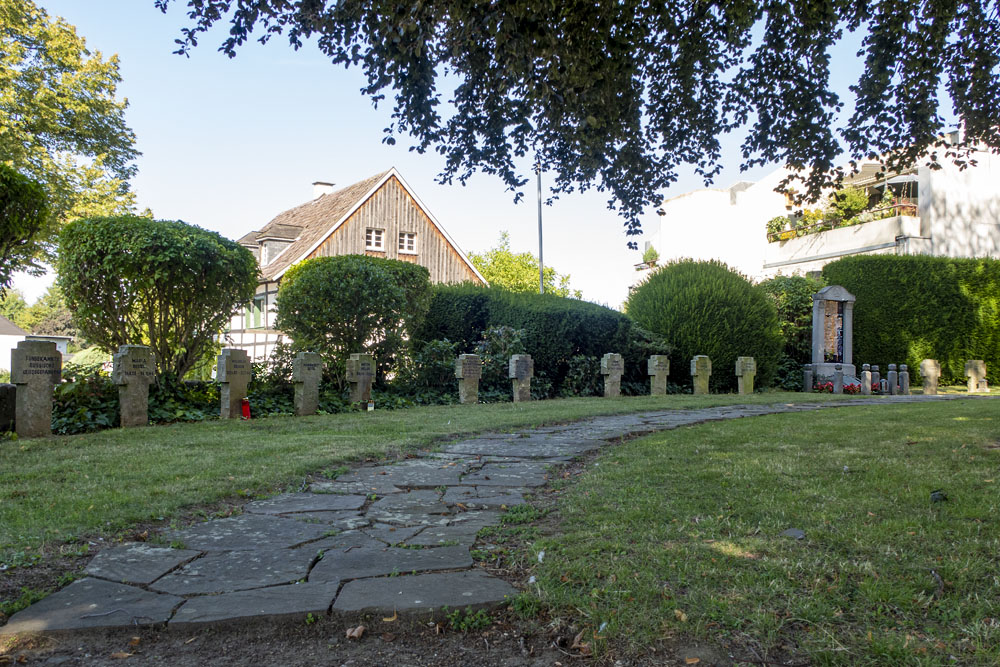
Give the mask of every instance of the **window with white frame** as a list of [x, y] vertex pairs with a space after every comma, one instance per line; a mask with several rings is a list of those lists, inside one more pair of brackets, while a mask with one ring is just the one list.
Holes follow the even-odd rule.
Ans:
[[412, 232], [400, 232], [398, 242], [398, 251], [403, 253], [416, 254], [416, 233]]
[[380, 251], [384, 251], [384, 229], [368, 228], [367, 227], [365, 237], [365, 246], [366, 250]]

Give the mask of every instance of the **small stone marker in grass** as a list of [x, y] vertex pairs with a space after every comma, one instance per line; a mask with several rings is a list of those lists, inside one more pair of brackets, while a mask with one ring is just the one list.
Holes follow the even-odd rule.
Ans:
[[899, 393], [902, 395], [911, 395], [910, 384], [910, 379], [908, 371], [908, 367], [905, 363], [900, 366], [899, 377]]
[[524, 354], [512, 355], [509, 361], [509, 371], [508, 375], [512, 382], [513, 400], [516, 402], [531, 401], [530, 389], [531, 379], [534, 373], [533, 360], [530, 355]]
[[925, 359], [921, 361], [920, 370], [924, 395], [938, 395], [938, 381], [941, 373], [939, 361], [932, 359]]
[[459, 381], [459, 400], [461, 404], [477, 404], [479, 382], [482, 375], [482, 361], [478, 354], [462, 354], [457, 357], [455, 367], [455, 376]]
[[697, 355], [690, 361], [690, 371], [693, 378], [693, 394], [709, 394], [709, 381], [712, 371], [710, 358], [705, 355]]
[[41, 437], [51, 435], [53, 387], [61, 381], [61, 369], [62, 355], [57, 351], [56, 343], [49, 341], [26, 340], [19, 342], [16, 348], [11, 351], [11, 382], [17, 386], [15, 401], [15, 429], [19, 437]]
[[248, 354], [245, 350], [232, 348], [224, 348], [217, 359], [217, 379], [221, 386], [220, 394], [221, 398], [220, 419], [242, 418], [242, 402], [247, 396], [247, 387], [251, 377], [251, 366]]
[[670, 363], [668, 355], [651, 355], [647, 363], [647, 372], [650, 377], [651, 389], [651, 395], [666, 395], [667, 381]]
[[347, 380], [350, 384], [350, 403], [369, 403], [371, 399], [371, 391], [375, 373], [374, 362], [372, 355], [363, 353], [355, 353], [350, 355], [347, 364]]
[[968, 360], [965, 365], [965, 373], [968, 379], [968, 393], [983, 393], [988, 392], [986, 377], [986, 366], [984, 360]]
[[803, 387], [802, 392], [812, 392], [814, 383], [812, 364], [805, 364], [803, 367]]
[[745, 394], [752, 394], [754, 390], [754, 382], [756, 371], [756, 365], [754, 357], [738, 357], [735, 366], [735, 373], [738, 379], [738, 393], [742, 395]]
[[621, 379], [623, 372], [623, 360], [621, 355], [616, 353], [606, 353], [601, 360], [601, 373], [604, 378], [604, 397], [608, 398], [621, 396]]
[[871, 366], [868, 364], [862, 364], [862, 371], [860, 379], [861, 383], [861, 394], [866, 395], [871, 395], [872, 391], [872, 377]]
[[303, 351], [297, 354], [293, 361], [292, 379], [294, 384], [294, 409], [297, 416], [313, 415], [317, 412], [319, 399], [319, 387], [322, 376], [323, 366], [322, 358], [318, 353]]
[[112, 382], [118, 386], [121, 418], [120, 423], [123, 428], [148, 425], [148, 405], [149, 385], [155, 381], [156, 374], [155, 361], [151, 348], [143, 345], [122, 345], [113, 356]]
[[896, 364], [889, 364], [888, 368], [887, 379], [889, 394], [895, 396], [898, 392], [898, 374]]
[[833, 393], [838, 394], [842, 394], [844, 385], [844, 369], [842, 364], [834, 364], [834, 380]]

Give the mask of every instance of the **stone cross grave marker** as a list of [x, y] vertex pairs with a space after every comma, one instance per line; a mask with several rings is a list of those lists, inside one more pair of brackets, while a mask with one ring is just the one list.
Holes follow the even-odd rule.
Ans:
[[843, 394], [844, 380], [844, 370], [842, 364], [834, 364], [834, 380], [833, 393], [838, 394]]
[[374, 361], [372, 355], [363, 353], [355, 353], [350, 355], [347, 364], [347, 380], [350, 384], [350, 403], [361, 403], [368, 404], [371, 400], [371, 390], [375, 374]]
[[621, 396], [621, 379], [624, 367], [622, 356], [617, 353], [607, 353], [601, 357], [601, 373], [604, 377], [604, 396], [607, 398]]
[[221, 385], [221, 397], [220, 418], [225, 419], [242, 418], [242, 402], [247, 396], [247, 387], [250, 380], [252, 371], [248, 354], [245, 350], [233, 348], [224, 348], [217, 359], [217, 380]]
[[512, 380], [513, 401], [518, 402], [531, 401], [530, 389], [531, 379], [534, 373], [533, 360], [530, 355], [522, 354], [510, 356], [508, 377]]
[[120, 421], [123, 428], [148, 425], [148, 405], [149, 385], [155, 381], [156, 371], [154, 355], [150, 347], [142, 345], [122, 345], [113, 356], [112, 382], [118, 387], [121, 417]]
[[18, 343], [16, 348], [11, 351], [11, 382], [17, 386], [15, 401], [15, 431], [20, 438], [51, 436], [53, 387], [61, 381], [61, 369], [62, 355], [57, 351], [56, 343], [49, 341], [25, 340]]
[[803, 364], [803, 387], [802, 391], [807, 393], [812, 391], [814, 386], [813, 369], [811, 364]]
[[666, 395], [667, 381], [670, 363], [668, 355], [651, 355], [647, 363], [647, 372], [650, 377], [651, 389], [651, 395]]
[[693, 394], [709, 394], [709, 381], [712, 371], [710, 358], [705, 355], [697, 355], [690, 361], [690, 371], [693, 378]]
[[890, 395], [896, 395], [898, 392], [898, 373], [896, 364], [889, 364], [887, 376], [888, 389]]
[[911, 395], [910, 386], [910, 379], [908, 371], [908, 366], [905, 364], [901, 364], [899, 372], [899, 393], [902, 395]]
[[754, 357], [738, 357], [735, 366], [735, 373], [738, 378], [738, 394], [752, 394], [754, 390], [754, 381], [756, 373], [756, 363]]
[[324, 366], [321, 355], [315, 352], [302, 351], [297, 354], [293, 361], [292, 378], [294, 385], [294, 411], [297, 416], [313, 415], [317, 412], [319, 405], [319, 387]]
[[923, 395], [938, 395], [938, 382], [941, 372], [939, 361], [932, 359], [923, 359], [920, 365], [920, 371], [922, 379]]
[[968, 393], [988, 392], [986, 377], [986, 366], [984, 360], [968, 360], [965, 365], [965, 373], [968, 379]]
[[462, 354], [457, 357], [455, 365], [455, 376], [459, 381], [459, 399], [461, 404], [477, 404], [479, 383], [482, 375], [482, 361], [479, 355], [473, 354]]
[[862, 371], [860, 379], [861, 385], [861, 394], [866, 395], [871, 395], [872, 391], [872, 377], [871, 366], [868, 364], [862, 364]]

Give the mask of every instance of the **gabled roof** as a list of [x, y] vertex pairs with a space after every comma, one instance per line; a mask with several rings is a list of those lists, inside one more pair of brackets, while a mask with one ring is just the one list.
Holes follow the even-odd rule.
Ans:
[[487, 282], [434, 216], [427, 209], [394, 167], [385, 171], [336, 191], [321, 196], [311, 201], [279, 214], [259, 231], [250, 233], [239, 239], [239, 243], [252, 245], [257, 243], [259, 238], [296, 239], [267, 265], [260, 267], [261, 274], [265, 280], [278, 280], [291, 265], [304, 259], [324, 242], [359, 208], [391, 178], [395, 177], [403, 188], [464, 261], [483, 282]]
[[28, 332], [27, 332], [16, 325], [8, 319], [1, 315], [0, 316], [0, 335], [26, 336]]

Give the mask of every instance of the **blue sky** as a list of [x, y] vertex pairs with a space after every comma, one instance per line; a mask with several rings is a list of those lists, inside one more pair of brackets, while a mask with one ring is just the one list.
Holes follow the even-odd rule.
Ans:
[[[477, 174], [466, 187], [437, 185], [434, 180], [444, 162], [438, 155], [410, 153], [404, 136], [393, 147], [382, 144], [383, 130], [389, 123], [389, 105], [376, 109], [358, 92], [364, 82], [360, 70], [332, 66], [310, 43], [296, 53], [279, 37], [266, 46], [250, 43], [232, 60], [217, 51], [222, 32], [203, 37], [189, 59], [172, 53], [186, 19], [183, 0], [175, 1], [165, 16], [148, 0], [41, 0], [38, 4], [76, 26], [92, 51], [119, 55], [122, 80], [118, 93], [130, 101], [126, 119], [138, 137], [139, 173], [133, 184], [140, 208], [149, 207], [157, 218], [185, 220], [235, 239], [266, 224], [275, 214], [309, 200], [315, 179], [347, 185], [395, 165], [465, 252], [485, 250], [496, 243], [502, 230], [509, 231], [513, 250], [537, 253], [536, 201], [533, 182], [519, 205], [497, 177]], [[605, 196], [593, 191], [564, 197], [544, 210], [544, 262], [571, 276], [573, 287], [582, 290], [585, 299], [618, 307], [627, 295], [641, 253], [627, 249], [621, 219], [607, 209]], [[764, 167], [740, 175], [738, 139], [726, 140], [725, 170], [715, 181], [722, 187], [736, 180], [755, 180], [774, 168]], [[17, 278], [14, 285], [32, 301], [44, 288], [45, 282]], [[673, 186], [667, 196], [702, 187], [701, 179], [689, 175]], [[853, 70], [854, 49], [846, 48], [837, 65]], [[647, 228], [654, 233], [659, 221], [652, 211], [645, 218]]]

